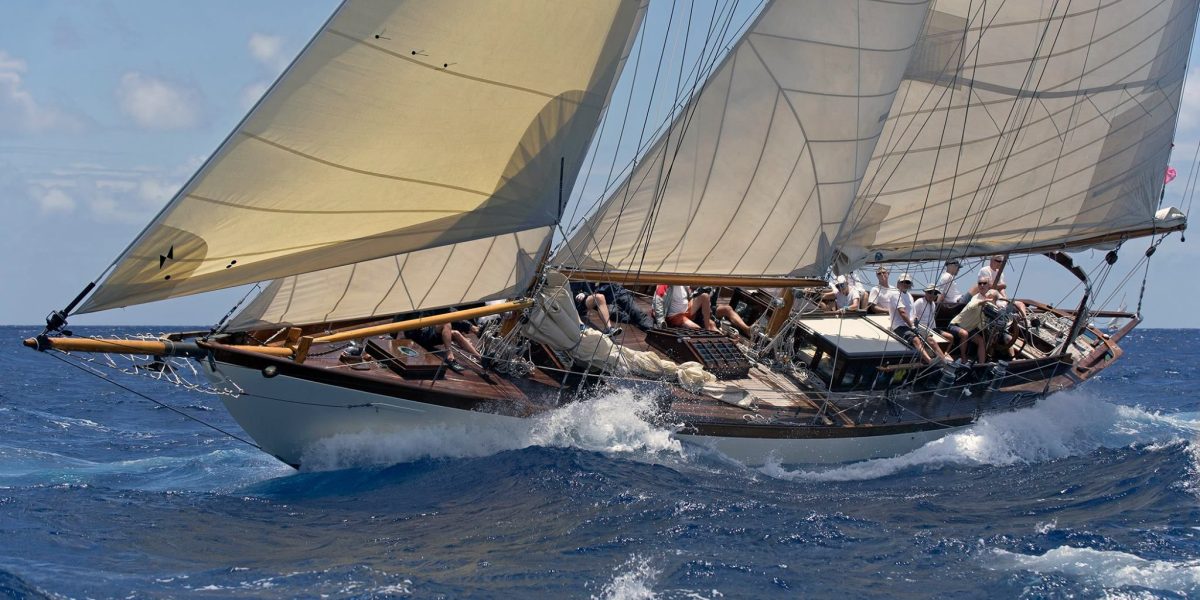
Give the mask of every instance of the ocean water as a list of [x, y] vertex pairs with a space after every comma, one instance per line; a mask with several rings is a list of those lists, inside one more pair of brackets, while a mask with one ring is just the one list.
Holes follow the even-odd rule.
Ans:
[[[1125, 342], [1126, 357], [1095, 381], [1020, 412], [998, 415], [900, 457], [811, 470], [781, 464], [751, 469], [685, 445], [642, 418], [649, 403], [631, 394], [617, 394], [546, 415], [530, 435], [516, 439], [444, 431], [422, 440], [348, 439], [322, 446], [307, 470], [296, 472], [261, 452], [60, 362], [18, 346], [35, 329], [7, 327], [0, 355], [0, 597], [624, 598], [871, 597], [1182, 598], [1200, 596], [1200, 360], [1193, 331], [1144, 329]], [[228, 431], [241, 433], [215, 397], [125, 376], [120, 382]], [[134, 333], [136, 329], [79, 328], [83, 334]]]

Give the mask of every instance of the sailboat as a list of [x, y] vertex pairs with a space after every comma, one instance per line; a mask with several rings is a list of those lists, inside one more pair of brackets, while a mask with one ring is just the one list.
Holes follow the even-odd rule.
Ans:
[[[655, 397], [659, 420], [679, 437], [748, 464], [837, 462], [898, 455], [999, 411], [1016, 410], [1089, 379], [1121, 357], [1119, 342], [1141, 321], [1141, 312], [1107, 315], [1088, 311], [1094, 284], [1139, 237], [1150, 242], [1143, 263], [1165, 237], [1187, 226], [1181, 211], [1160, 206], [1197, 10], [1197, 0], [1142, 2], [767, 1], [732, 44], [695, 68], [704, 74], [637, 159], [579, 223], [564, 223], [564, 208], [643, 22], [646, 4], [637, 0], [495, 3], [345, 0], [249, 114], [101, 277], [48, 319], [45, 332], [25, 345], [79, 357], [95, 352], [189, 362], [207, 377], [235, 419], [264, 451], [297, 468], [313, 446], [344, 435], [409, 436], [446, 428], [516, 433], [538, 416], [618, 387]], [[1025, 298], [1006, 351], [975, 362], [927, 361], [893, 329], [887, 315], [821, 309], [829, 278], [881, 266], [937, 274], [945, 261], [995, 255], [1051, 259], [1077, 278], [1084, 291], [1079, 304], [1065, 307]], [[621, 284], [644, 310], [654, 286], [709, 286], [709, 298], [746, 321], [749, 332], [631, 325], [615, 336], [587, 327], [570, 286], [579, 282]], [[258, 283], [263, 289], [209, 331], [176, 333], [151, 340], [73, 337], [65, 328], [69, 316]], [[472, 339], [481, 356], [454, 370], [436, 350], [406, 339], [407, 331], [495, 315]], [[1106, 260], [1089, 272], [1066, 253], [1099, 247]], [[1107, 335], [1089, 325], [1101, 316], [1121, 316], [1127, 325]]]

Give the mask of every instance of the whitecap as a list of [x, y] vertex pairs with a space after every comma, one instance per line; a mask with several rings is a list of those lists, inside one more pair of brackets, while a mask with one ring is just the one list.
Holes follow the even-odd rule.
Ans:
[[650, 559], [635, 554], [631, 556], [620, 566], [615, 571], [614, 578], [601, 587], [599, 596], [593, 595], [592, 599], [613, 600], [649, 600], [657, 597], [652, 588], [654, 582], [662, 572], [655, 567]]

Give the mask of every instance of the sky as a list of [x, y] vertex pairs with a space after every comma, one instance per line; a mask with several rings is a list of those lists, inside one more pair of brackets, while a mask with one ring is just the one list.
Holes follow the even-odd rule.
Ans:
[[[219, 144], [334, 10], [337, 0], [111, 0], [0, 2], [0, 246], [8, 260], [0, 262], [0, 324], [41, 324], [48, 312], [63, 308], [86, 284], [105, 270]], [[1166, 239], [1153, 258], [1143, 309], [1147, 327], [1200, 327], [1200, 310], [1181, 309], [1200, 294], [1200, 279], [1188, 275], [1200, 260], [1200, 249], [1177, 234]], [[72, 324], [144, 325], [201, 325], [215, 323], [246, 293], [242, 288], [71, 318]], [[1193, 67], [1185, 93], [1172, 162], [1179, 176], [1167, 189], [1165, 204], [1186, 207], [1185, 193], [1200, 135], [1200, 78]], [[1018, 293], [1070, 304], [1074, 279], [1040, 256], [1013, 260], [1006, 276], [1011, 286], [1020, 281]], [[1143, 271], [1131, 272], [1149, 242], [1136, 239], [1126, 244], [1108, 282], [1131, 276], [1124, 292], [1102, 294], [1109, 308], [1135, 308]], [[621, 166], [670, 114], [669, 100], [646, 99], [647, 132], [605, 152], [592, 168], [598, 172]], [[684, 28], [664, 28], [670, 3], [653, 0], [645, 33], [648, 52], [681, 47]], [[589, 179], [577, 186], [576, 197], [591, 198], [603, 186]], [[1087, 268], [1099, 263], [1103, 252], [1083, 252], [1076, 258]], [[693, 22], [707, 22], [706, 2], [698, 2]], [[754, 2], [747, 2], [734, 18], [740, 24], [752, 11]], [[629, 72], [613, 97], [629, 96]]]

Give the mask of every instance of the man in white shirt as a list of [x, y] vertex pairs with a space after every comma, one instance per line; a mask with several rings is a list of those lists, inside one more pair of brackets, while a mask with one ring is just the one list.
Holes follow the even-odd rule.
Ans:
[[889, 281], [889, 272], [886, 266], [881, 265], [876, 268], [876, 276], [879, 283], [871, 289], [867, 300], [867, 310], [872, 313], [879, 314], [890, 314], [899, 296], [897, 289], [890, 286]]
[[[938, 327], [936, 323], [937, 308], [940, 300], [941, 291], [937, 285], [929, 285], [924, 291], [924, 295], [914, 302], [912, 314], [916, 329], [923, 339], [928, 340], [930, 344], [935, 346], [943, 342], [955, 342], [955, 337], [959, 338], [957, 343], [964, 344], [967, 340], [967, 333], [959, 327], [960, 335], [947, 328]], [[960, 358], [965, 359], [965, 347], [963, 345]]]
[[932, 344], [918, 333], [913, 316], [914, 312], [914, 302], [910, 292], [912, 285], [912, 277], [906, 273], [901, 275], [897, 285], [897, 297], [895, 306], [891, 310], [891, 328], [897, 335], [916, 350], [926, 364], [932, 364], [933, 360], [926, 349], [927, 345], [937, 356], [939, 360], [945, 360], [945, 355], [936, 343]]
[[951, 258], [945, 262], [945, 269], [938, 279], [937, 286], [940, 292], [940, 302], [947, 304], [953, 304], [962, 303], [970, 299], [970, 297], [961, 293], [957, 286], [956, 281], [960, 268], [960, 263], [958, 259]]

